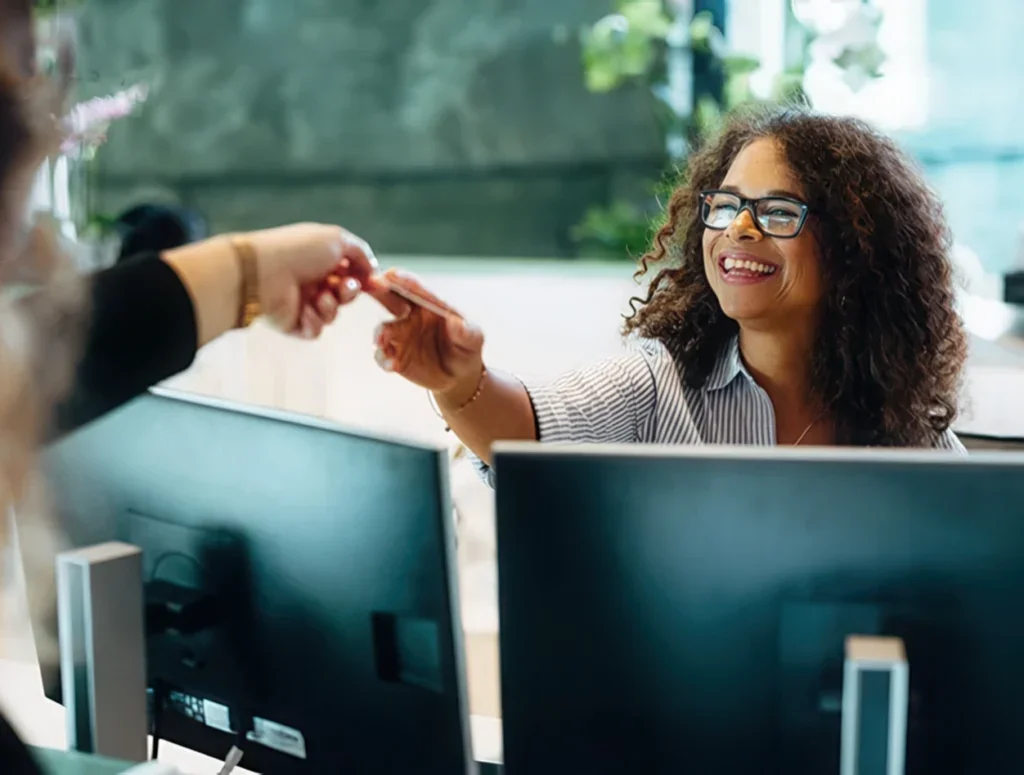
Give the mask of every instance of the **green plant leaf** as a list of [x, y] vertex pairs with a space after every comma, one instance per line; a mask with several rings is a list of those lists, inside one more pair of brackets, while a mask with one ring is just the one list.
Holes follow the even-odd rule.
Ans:
[[724, 71], [727, 76], [736, 76], [748, 74], [755, 72], [761, 67], [761, 63], [759, 59], [755, 57], [746, 55], [730, 55], [723, 58], [721, 62]]
[[718, 133], [722, 128], [724, 121], [724, 117], [722, 109], [718, 102], [710, 96], [705, 95], [698, 100], [694, 112], [694, 129], [698, 139], [702, 140]]
[[585, 80], [587, 89], [592, 92], [597, 93], [605, 93], [610, 92], [619, 86], [623, 79], [618, 71], [602, 65], [596, 65], [586, 69]]
[[629, 22], [630, 30], [649, 39], [664, 39], [671, 27], [671, 21], [665, 13], [660, 0], [631, 0], [620, 5], [620, 12]]
[[775, 102], [785, 104], [802, 103], [806, 102], [806, 95], [803, 88], [803, 72], [783, 72], [775, 78], [770, 98]]
[[622, 9], [622, 13], [605, 16], [593, 25], [584, 29], [581, 34], [582, 56], [586, 85], [592, 92], [609, 92], [628, 79], [647, 77], [657, 57], [657, 45], [667, 28], [662, 22], [667, 22], [656, 1], [650, 9], [651, 0], [635, 0]]
[[83, 0], [33, 0], [32, 5], [33, 13], [38, 16], [47, 16], [62, 11], [70, 11], [76, 9], [82, 5]]
[[690, 43], [691, 48], [697, 53], [706, 54], [711, 53], [711, 37], [714, 29], [713, 16], [709, 11], [702, 11], [694, 15], [689, 27]]
[[723, 103], [726, 113], [754, 100], [754, 96], [750, 84], [750, 75], [745, 74], [735, 75], [727, 78], [723, 88]]
[[584, 37], [582, 52], [583, 69], [587, 88], [594, 92], [609, 92], [619, 85], [623, 78], [622, 70], [616, 54], [605, 47], [594, 43]]
[[594, 207], [588, 210], [583, 219], [571, 232], [572, 239], [583, 249], [580, 251], [588, 255], [610, 258], [635, 259], [646, 251], [649, 245], [652, 232], [652, 220], [642, 209], [629, 202], [617, 201], [606, 207]]

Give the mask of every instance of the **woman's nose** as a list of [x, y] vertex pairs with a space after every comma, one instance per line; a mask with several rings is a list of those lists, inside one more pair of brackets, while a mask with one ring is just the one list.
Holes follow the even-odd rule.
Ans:
[[752, 214], [748, 208], [744, 208], [737, 215], [726, 230], [726, 236], [736, 241], [745, 240], [759, 240], [764, 237], [757, 227]]

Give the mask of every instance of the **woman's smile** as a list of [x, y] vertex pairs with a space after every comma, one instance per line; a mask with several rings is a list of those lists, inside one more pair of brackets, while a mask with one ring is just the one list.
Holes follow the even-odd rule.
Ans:
[[720, 275], [725, 283], [732, 285], [749, 285], [763, 283], [776, 279], [781, 273], [781, 268], [777, 263], [746, 252], [728, 249], [721, 251], [717, 258], [717, 262]]

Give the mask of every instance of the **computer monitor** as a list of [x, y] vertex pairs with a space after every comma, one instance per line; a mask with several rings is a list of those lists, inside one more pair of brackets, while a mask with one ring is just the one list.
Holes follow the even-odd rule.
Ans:
[[[148, 603], [179, 593], [186, 604], [213, 602], [195, 607], [198, 617], [213, 617], [193, 633], [162, 632], [147, 639], [149, 684], [161, 698], [160, 738], [221, 759], [256, 718], [273, 746], [244, 743], [243, 767], [270, 775], [379, 772], [456, 773], [472, 768], [454, 560], [454, 523], [447, 485], [447, 457], [443, 450], [341, 430], [332, 424], [294, 415], [243, 408], [164, 391], [147, 395], [54, 445], [44, 463], [61, 525], [76, 548], [117, 539], [142, 548]], [[44, 683], [51, 698], [60, 700], [59, 667], [47, 666]]]
[[843, 644], [847, 635], [892, 635], [903, 639], [909, 660], [910, 692], [906, 769], [908, 773], [1010, 772], [1021, 768], [1020, 730], [1024, 727], [1024, 618], [1019, 614], [1024, 596], [1024, 455], [991, 452], [970, 458], [939, 452], [716, 448], [572, 447], [515, 444], [496, 447], [500, 625], [505, 767], [510, 774], [665, 772], [806, 775], [839, 771]]

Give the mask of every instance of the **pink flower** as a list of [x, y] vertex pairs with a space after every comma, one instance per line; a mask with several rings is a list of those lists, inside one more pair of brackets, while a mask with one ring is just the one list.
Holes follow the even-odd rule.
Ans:
[[75, 105], [65, 118], [65, 123], [67, 134], [61, 148], [61, 153], [70, 154], [88, 148], [95, 148], [106, 139], [106, 132], [113, 121], [131, 115], [137, 106], [145, 101], [148, 95], [148, 90], [144, 85], [138, 84], [113, 95], [94, 98]]

